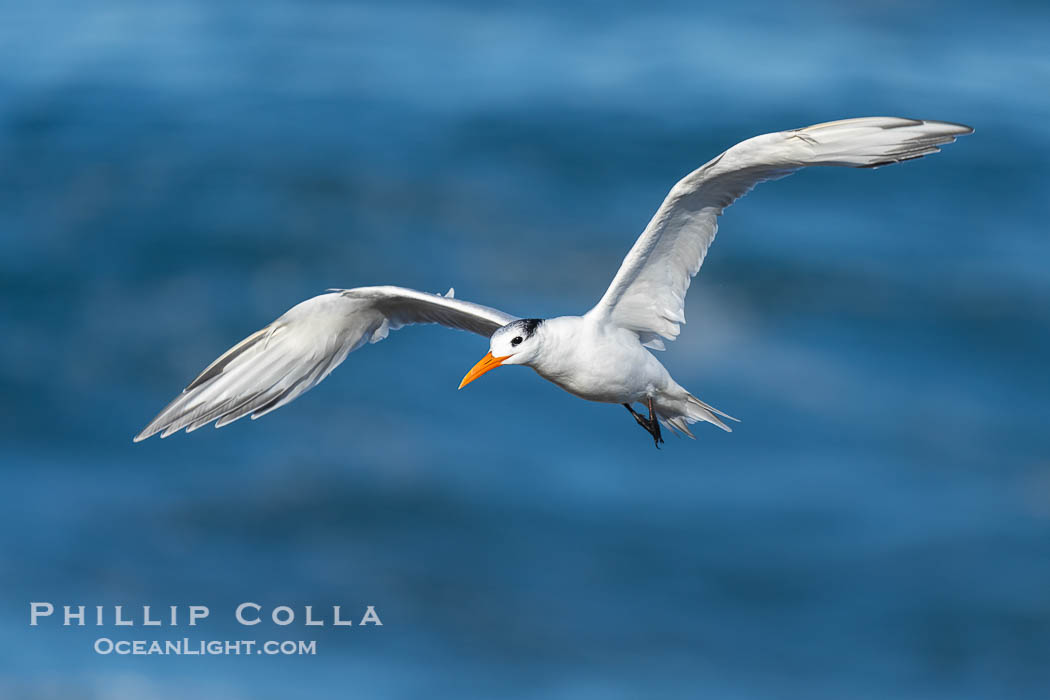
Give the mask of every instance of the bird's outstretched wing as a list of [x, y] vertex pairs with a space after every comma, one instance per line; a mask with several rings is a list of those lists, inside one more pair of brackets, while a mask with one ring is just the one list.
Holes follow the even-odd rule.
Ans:
[[214, 421], [220, 427], [249, 414], [254, 419], [289, 402], [319, 383], [354, 350], [366, 343], [382, 340], [389, 332], [410, 324], [432, 323], [473, 332], [488, 337], [497, 329], [518, 318], [491, 308], [453, 298], [452, 290], [445, 296], [392, 286], [381, 286], [331, 291], [299, 303], [269, 325], [246, 338], [213, 362], [133, 439], [138, 442], [158, 433], [165, 437], [182, 429], [191, 431]]
[[784, 177], [803, 167], [820, 165], [874, 168], [937, 153], [938, 146], [953, 142], [957, 136], [972, 133], [972, 127], [952, 123], [888, 117], [871, 117], [828, 122], [799, 129], [757, 136], [736, 145], [677, 182], [626, 257], [606, 293], [588, 315], [636, 332], [646, 346], [663, 350], [663, 339], [674, 340], [684, 320], [684, 301], [691, 279], [699, 270], [717, 230], [717, 219], [724, 209], [761, 182]]

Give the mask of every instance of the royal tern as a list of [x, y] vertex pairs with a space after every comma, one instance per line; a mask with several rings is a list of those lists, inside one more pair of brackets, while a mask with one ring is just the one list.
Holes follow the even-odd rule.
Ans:
[[[650, 350], [664, 350], [664, 340], [674, 340], [684, 320], [685, 294], [716, 234], [719, 214], [760, 182], [781, 178], [807, 166], [878, 167], [929, 155], [973, 129], [960, 124], [889, 117], [872, 117], [842, 120], [753, 137], [735, 145], [675, 184], [630, 251], [598, 304], [583, 315], [544, 319], [516, 317], [492, 308], [454, 298], [452, 289], [443, 296], [390, 285], [330, 291], [302, 302], [216, 359], [133, 439], [138, 442], [160, 432], [162, 438], [182, 429], [189, 432], [214, 421], [219, 428], [249, 414], [255, 419], [288, 403], [320, 382], [354, 350], [387, 337], [389, 332], [410, 324], [435, 323], [489, 337], [489, 351], [463, 378], [460, 389], [497, 366], [524, 365], [575, 396], [591, 401], [623, 404], [659, 447], [662, 441], [660, 423], [693, 438], [689, 425], [704, 420], [730, 432], [721, 418], [737, 420], [696, 398], [674, 380]], [[644, 405], [647, 415], [634, 411], [635, 403]]]

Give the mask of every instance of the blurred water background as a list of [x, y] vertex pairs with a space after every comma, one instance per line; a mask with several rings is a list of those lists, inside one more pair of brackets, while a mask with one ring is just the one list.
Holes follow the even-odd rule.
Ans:
[[[1050, 685], [1050, 272], [1050, 89], [1050, 10], [1044, 2], [717, 3], [259, 2], [98, 0], [77, 2], [0, 2], [0, 476], [0, 696], [14, 698], [354, 697], [615, 698], [1046, 698]], [[263, 420], [133, 445], [130, 438], [212, 358], [298, 301], [329, 288], [391, 283], [456, 294], [522, 315], [578, 314], [599, 298], [625, 252], [675, 180], [733, 143], [758, 133], [876, 113], [972, 123], [978, 132], [926, 160], [876, 171], [815, 170], [760, 188], [729, 213], [688, 301], [689, 324], [662, 359], [684, 387], [743, 420], [732, 435], [700, 425], [696, 442], [672, 439], [659, 453], [621, 407], [581, 403], [523, 369], [499, 371], [459, 393], [456, 383], [488, 346], [482, 338], [433, 328], [407, 329], [354, 355], [319, 388]], [[29, 628], [28, 601], [82, 604], [210, 604], [213, 616], [198, 638], [317, 638], [317, 657], [97, 657], [93, 639], [181, 636], [182, 630]], [[378, 606], [383, 628], [238, 628], [229, 611], [244, 599], [264, 604]]]

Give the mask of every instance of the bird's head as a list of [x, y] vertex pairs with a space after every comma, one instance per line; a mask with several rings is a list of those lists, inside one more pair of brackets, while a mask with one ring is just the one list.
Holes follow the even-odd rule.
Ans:
[[459, 388], [462, 388], [485, 373], [502, 365], [528, 364], [538, 355], [541, 343], [537, 330], [543, 322], [541, 319], [520, 319], [497, 329], [490, 339], [490, 350], [464, 377]]

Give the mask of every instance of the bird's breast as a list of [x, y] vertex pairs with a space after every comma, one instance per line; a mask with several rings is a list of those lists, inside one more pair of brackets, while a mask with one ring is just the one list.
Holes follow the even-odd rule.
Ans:
[[655, 357], [642, 347], [635, 336], [625, 331], [603, 332], [577, 327], [550, 344], [550, 350], [532, 364], [534, 370], [544, 378], [570, 393], [587, 400], [612, 403], [622, 403], [642, 400], [665, 383], [667, 372]]

